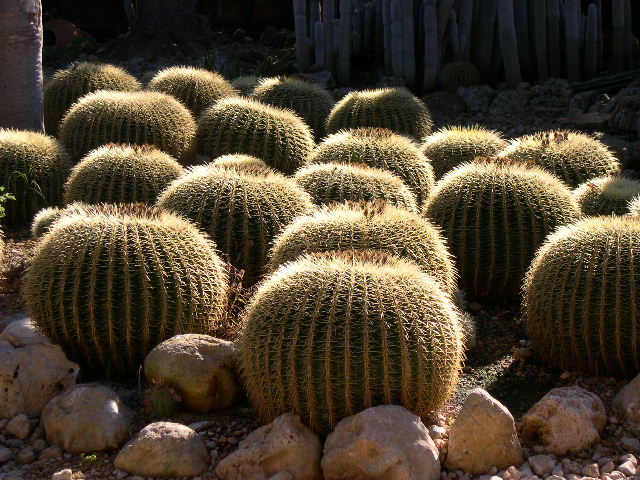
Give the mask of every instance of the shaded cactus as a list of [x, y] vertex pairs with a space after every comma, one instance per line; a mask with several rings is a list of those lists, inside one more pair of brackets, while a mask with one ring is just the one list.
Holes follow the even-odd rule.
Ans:
[[263, 79], [262, 77], [258, 77], [253, 75], [247, 75], [243, 76], [240, 76], [231, 81], [232, 86], [238, 90], [242, 95], [249, 96], [254, 89]]
[[456, 92], [459, 87], [467, 87], [480, 84], [481, 82], [481, 75], [479, 69], [472, 63], [464, 61], [459, 61], [444, 65], [440, 73], [440, 83], [445, 90]]
[[163, 419], [170, 417], [179, 411], [181, 398], [174, 389], [166, 385], [153, 385], [144, 391], [143, 404], [145, 412], [149, 417], [154, 419], [158, 418]]
[[119, 206], [108, 204], [90, 205], [79, 202], [75, 202], [64, 207], [48, 207], [41, 210], [35, 215], [31, 225], [31, 232], [33, 237], [38, 238], [47, 233], [58, 220], [64, 216], [76, 214], [85, 215], [93, 215], [103, 213], [117, 213]]
[[622, 215], [628, 213], [629, 203], [633, 198], [640, 195], [640, 182], [636, 180], [616, 177], [602, 177], [588, 181], [579, 186], [574, 192], [583, 213], [590, 216], [609, 215], [613, 214]]
[[199, 119], [198, 128], [198, 144], [200, 153], [213, 158], [226, 154], [238, 153], [256, 156], [272, 167], [289, 175], [305, 163], [308, 155], [315, 145], [310, 128], [294, 113], [245, 98], [230, 98], [218, 101], [203, 112]]
[[62, 187], [71, 167], [70, 161], [58, 141], [51, 137], [38, 133], [27, 131], [0, 129], [0, 185], [6, 189], [5, 193], [11, 194], [15, 199], [8, 199], [4, 205], [5, 213], [4, 223], [17, 224], [30, 222], [34, 214], [43, 207], [60, 205], [62, 201]]
[[100, 91], [81, 98], [67, 113], [61, 122], [60, 139], [69, 152], [76, 161], [95, 148], [112, 143], [143, 145], [147, 144], [152, 145], [179, 160], [184, 160], [192, 155], [196, 130], [196, 124], [189, 111], [181, 103], [170, 96], [159, 92], [124, 92]]
[[440, 178], [457, 166], [473, 160], [477, 157], [495, 156], [506, 147], [507, 143], [498, 132], [478, 126], [456, 126], [447, 128], [443, 128], [426, 138], [422, 148], [423, 153], [431, 162], [436, 178]]
[[134, 203], [141, 202], [153, 204], [161, 192], [174, 180], [183, 174], [183, 169], [177, 161], [167, 154], [149, 146], [134, 146], [108, 145], [92, 151], [74, 166], [66, 183], [64, 197], [65, 203], [82, 202], [91, 204], [102, 203]]
[[555, 177], [537, 168], [520, 165], [504, 165], [488, 162], [474, 162], [460, 166], [450, 172], [437, 184], [425, 208], [425, 214], [440, 227], [456, 260], [462, 288], [471, 300], [492, 300], [509, 301], [517, 298], [527, 268], [545, 237], [557, 227], [575, 220], [581, 214], [578, 205], [568, 188]]
[[122, 91], [136, 91], [141, 89], [141, 85], [137, 79], [118, 66], [106, 64], [84, 63], [77, 63], [66, 69], [57, 71], [46, 84], [44, 90], [44, 119], [46, 132], [56, 137], [62, 119], [71, 106], [82, 97], [89, 93], [101, 90]]
[[434, 185], [434, 176], [432, 167], [429, 161], [420, 151], [416, 144], [407, 138], [396, 134], [386, 129], [365, 128], [341, 132], [329, 136], [315, 148], [308, 159], [311, 164], [323, 163], [361, 163], [371, 167], [388, 170], [400, 177], [416, 196], [419, 206], [425, 201]]
[[221, 168], [237, 170], [247, 169], [255, 174], [261, 169], [264, 169], [264, 173], [274, 173], [275, 171], [269, 167], [261, 160], [253, 156], [238, 154], [232, 154], [219, 157], [211, 162], [211, 166]]
[[542, 168], [556, 175], [572, 188], [576, 188], [582, 183], [601, 176], [617, 175], [620, 170], [620, 163], [607, 147], [602, 142], [584, 134], [568, 131], [558, 130], [542, 132], [521, 137], [513, 141], [500, 155], [501, 160], [525, 162]]
[[273, 106], [292, 110], [302, 118], [311, 128], [316, 139], [322, 138], [325, 134], [325, 123], [335, 102], [333, 98], [326, 89], [314, 83], [290, 77], [277, 77], [262, 80], [258, 86], [252, 91], [251, 98]]
[[425, 104], [409, 91], [403, 88], [384, 88], [382, 89], [355, 91], [351, 92], [338, 102], [332, 110], [327, 121], [327, 133], [332, 134], [344, 129], [351, 129], [363, 127], [377, 127], [386, 128], [396, 133], [408, 135], [416, 139], [421, 139], [431, 133], [432, 121], [430, 113]]
[[308, 195], [291, 180], [277, 173], [267, 173], [259, 166], [256, 173], [247, 168], [237, 170], [218, 168], [211, 166], [199, 166], [191, 169], [188, 173], [171, 184], [158, 200], [158, 206], [177, 213], [193, 221], [204, 231], [208, 233], [233, 266], [244, 271], [243, 286], [250, 286], [258, 280], [266, 263], [269, 246], [274, 237], [295, 217], [309, 212], [314, 208]]
[[181, 333], [209, 333], [224, 319], [228, 296], [228, 275], [224, 264], [216, 252], [214, 244], [188, 222], [172, 214], [140, 205], [121, 207], [118, 213], [90, 215], [69, 215], [57, 221], [54, 228], [38, 243], [25, 279], [23, 294], [30, 315], [38, 329], [55, 343], [60, 344], [69, 358], [81, 364], [83, 372], [96, 376], [133, 379], [149, 351], [161, 341]]
[[534, 347], [547, 362], [571, 371], [577, 370], [605, 376], [633, 376], [640, 372], [640, 356], [637, 346], [640, 341], [640, 289], [640, 267], [636, 264], [640, 243], [640, 222], [630, 217], [606, 216], [589, 218], [560, 229], [548, 238], [539, 251], [528, 272], [524, 288], [524, 319]]
[[151, 80], [148, 86], [150, 90], [158, 91], [172, 96], [181, 102], [191, 110], [196, 117], [207, 107], [219, 99], [240, 94], [225, 78], [218, 74], [207, 70], [191, 67], [172, 67], [159, 71]]
[[279, 269], [262, 283], [245, 311], [240, 343], [242, 373], [252, 406], [266, 422], [287, 411], [296, 412], [312, 429], [326, 434], [343, 418], [375, 405], [386, 404], [400, 405], [421, 416], [438, 409], [447, 401], [455, 388], [461, 367], [463, 347], [460, 313], [437, 282], [412, 262], [376, 252], [346, 252], [307, 255]]
[[296, 218], [274, 241], [270, 255], [269, 270], [273, 271], [280, 265], [292, 261], [305, 254], [338, 250], [379, 250], [389, 254], [408, 258], [441, 283], [443, 290], [452, 293], [456, 290], [456, 275], [453, 259], [448, 251], [443, 236], [429, 221], [419, 215], [403, 209], [399, 209], [385, 202], [338, 205], [322, 209], [316, 213]]

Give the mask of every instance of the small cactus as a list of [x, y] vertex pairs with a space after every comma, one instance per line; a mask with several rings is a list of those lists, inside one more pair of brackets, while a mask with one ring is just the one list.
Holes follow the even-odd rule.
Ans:
[[50, 230], [58, 220], [64, 216], [80, 214], [79, 215], [116, 214], [124, 207], [122, 205], [106, 204], [91, 205], [80, 202], [74, 202], [62, 208], [54, 207], [45, 208], [39, 211], [34, 218], [31, 227], [32, 236], [36, 238], [40, 238]]
[[177, 413], [180, 407], [180, 397], [174, 389], [166, 385], [152, 385], [144, 391], [143, 403], [145, 412], [150, 418], [155, 419], [159, 418], [161, 419], [168, 418]]
[[236, 170], [247, 169], [255, 173], [261, 169], [264, 169], [265, 173], [274, 173], [275, 171], [269, 167], [261, 160], [253, 156], [238, 154], [232, 154], [228, 155], [224, 155], [215, 159], [211, 163], [212, 167], [232, 169]]
[[440, 82], [443, 89], [453, 92], [456, 92], [459, 87], [467, 87], [480, 84], [481, 82], [481, 75], [479, 69], [472, 63], [464, 61], [459, 61], [444, 65], [440, 74]]
[[633, 199], [629, 202], [627, 208], [628, 210], [627, 215], [632, 216], [630, 217], [640, 218], [640, 195]]
[[574, 192], [584, 214], [590, 216], [609, 215], [613, 214], [618, 215], [623, 215], [628, 213], [629, 202], [635, 197], [640, 196], [640, 182], [632, 179], [616, 177], [601, 177], [596, 179], [588, 181], [579, 186]]
[[257, 85], [264, 79], [253, 75], [245, 75], [237, 77], [231, 82], [232, 86], [236, 88], [242, 95], [249, 96]]

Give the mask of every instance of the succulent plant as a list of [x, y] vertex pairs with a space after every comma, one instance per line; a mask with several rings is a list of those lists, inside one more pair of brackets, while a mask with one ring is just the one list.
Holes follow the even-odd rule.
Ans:
[[154, 204], [161, 192], [174, 180], [183, 174], [183, 169], [179, 163], [167, 154], [153, 147], [144, 146], [107, 145], [92, 151], [74, 166], [66, 183], [64, 197], [65, 203], [82, 202], [90, 204], [103, 203], [135, 203], [140, 202]]
[[330, 163], [362, 163], [370, 167], [388, 170], [401, 178], [408, 187], [416, 196], [419, 206], [424, 203], [434, 185], [434, 178], [433, 169], [429, 161], [420, 151], [416, 144], [407, 138], [396, 134], [386, 129], [369, 128], [341, 132], [327, 137], [316, 147], [309, 157], [309, 162], [313, 164]]
[[629, 202], [627, 208], [628, 210], [627, 215], [631, 216], [632, 217], [640, 218], [640, 196], [637, 196]]
[[329, 134], [336, 133], [341, 130], [365, 127], [376, 127], [385, 128], [397, 133], [407, 135], [419, 140], [430, 134], [433, 122], [429, 111], [425, 104], [408, 90], [404, 88], [383, 88], [381, 89], [354, 91], [348, 94], [334, 106], [327, 121], [327, 130]]
[[591, 216], [608, 215], [612, 214], [621, 215], [628, 213], [629, 203], [632, 199], [640, 195], [640, 182], [629, 178], [613, 177], [601, 177], [585, 182], [573, 191], [584, 214]]
[[253, 75], [245, 75], [234, 78], [231, 83], [242, 95], [249, 96], [257, 85], [264, 79]]
[[481, 82], [481, 75], [479, 69], [472, 63], [465, 61], [458, 61], [444, 65], [440, 74], [440, 83], [445, 90], [456, 92], [459, 87], [467, 87], [480, 84]]
[[100, 91], [86, 95], [74, 104], [62, 120], [59, 137], [61, 141], [76, 161], [95, 148], [112, 143], [143, 145], [147, 144], [152, 145], [179, 160], [184, 160], [192, 155], [196, 130], [196, 124], [190, 112], [179, 101], [168, 95], [158, 92], [126, 92]]
[[153, 419], [170, 417], [179, 411], [181, 398], [174, 389], [166, 385], [152, 385], [145, 390], [143, 400], [144, 409], [146, 414]]
[[150, 90], [158, 91], [172, 96], [180, 101], [191, 110], [196, 117], [209, 105], [222, 98], [236, 96], [240, 94], [225, 78], [218, 74], [207, 70], [191, 67], [171, 67], [159, 71], [151, 80], [148, 86]]
[[589, 180], [603, 176], [615, 176], [619, 174], [621, 166], [618, 160], [602, 142], [585, 134], [562, 130], [541, 132], [518, 138], [503, 150], [499, 156], [501, 160], [523, 162], [538, 166], [556, 175], [572, 188], [576, 188], [581, 184]]
[[197, 166], [169, 186], [158, 200], [158, 206], [179, 214], [191, 220], [208, 233], [233, 266], [244, 271], [243, 286], [250, 286], [258, 280], [267, 261], [268, 249], [274, 237], [295, 217], [309, 212], [314, 208], [308, 195], [291, 180], [277, 173], [266, 173], [262, 167], [256, 167], [256, 173], [247, 168], [235, 170], [206, 166]]
[[179, 217], [145, 205], [128, 205], [108, 214], [84, 215], [69, 215], [58, 220], [50, 231], [38, 244], [25, 278], [23, 294], [29, 313], [36, 327], [55, 343], [60, 344], [69, 358], [81, 364], [84, 372], [95, 376], [133, 379], [149, 351], [161, 341], [180, 333], [209, 333], [224, 320], [228, 297], [228, 276], [226, 267], [216, 252], [214, 244], [198, 231], [195, 226]]
[[635, 264], [640, 246], [640, 224], [637, 219], [621, 216], [588, 217], [576, 223], [562, 228], [549, 236], [538, 252], [528, 272], [524, 286], [524, 319], [534, 347], [547, 362], [572, 371], [578, 370], [604, 376], [635, 376], [640, 370], [640, 354], [637, 347], [640, 328], [640, 267]]
[[479, 126], [455, 126], [441, 129], [426, 138], [421, 150], [429, 160], [434, 170], [435, 175], [438, 179], [457, 166], [473, 160], [478, 157], [486, 157], [495, 156], [506, 147], [507, 143], [498, 132], [486, 129]]
[[121, 68], [113, 65], [83, 62], [74, 64], [67, 68], [56, 72], [46, 84], [44, 90], [44, 119], [46, 132], [57, 137], [60, 123], [65, 114], [74, 103], [82, 97], [89, 93], [101, 90], [122, 91], [137, 91], [141, 89], [141, 84], [131, 75]]
[[415, 196], [399, 177], [388, 171], [367, 166], [363, 164], [349, 164], [328, 163], [310, 165], [299, 170], [294, 177], [297, 184], [310, 194], [315, 204], [320, 205], [325, 205], [333, 203], [342, 203], [346, 201], [368, 201], [384, 200], [396, 206], [415, 212], [417, 208]]
[[427, 217], [440, 227], [456, 260], [462, 288], [471, 300], [490, 300], [509, 301], [517, 299], [526, 270], [545, 237], [559, 226], [573, 221], [580, 216], [579, 206], [569, 190], [560, 180], [538, 168], [524, 165], [509, 165], [480, 161], [462, 165], [451, 171], [437, 184], [424, 210]]
[[238, 153], [256, 156], [272, 167], [289, 175], [305, 163], [309, 154], [315, 145], [310, 128], [294, 113], [252, 100], [238, 97], [219, 100], [205, 110], [199, 118], [198, 127], [198, 145], [200, 153], [213, 158], [226, 154]]
[[438, 282], [409, 260], [389, 256], [380, 252], [347, 251], [307, 255], [283, 266], [261, 283], [246, 309], [240, 343], [242, 373], [251, 403], [263, 420], [268, 421], [287, 411], [296, 412], [313, 430], [327, 434], [340, 419], [379, 404], [400, 405], [421, 416], [438, 409], [448, 400], [456, 385], [463, 357], [463, 339], [459, 312]]
[[324, 88], [317, 84], [292, 77], [275, 77], [262, 80], [251, 93], [251, 98], [273, 106], [292, 110], [302, 118], [312, 129], [316, 140], [321, 138], [326, 134], [325, 123], [335, 102], [330, 93]]
[[34, 214], [43, 207], [60, 205], [62, 201], [62, 187], [71, 167], [71, 162], [59, 142], [53, 138], [36, 132], [0, 129], [0, 185], [6, 189], [4, 193], [12, 195], [15, 199], [10, 199], [4, 204], [5, 214], [4, 221], [9, 224], [18, 224], [30, 222]]
[[238, 154], [230, 154], [228, 155], [224, 155], [215, 159], [211, 162], [211, 166], [219, 168], [223, 168], [237, 170], [247, 169], [256, 174], [261, 168], [267, 173], [274, 173], [276, 171], [267, 166], [263, 161], [254, 156]]

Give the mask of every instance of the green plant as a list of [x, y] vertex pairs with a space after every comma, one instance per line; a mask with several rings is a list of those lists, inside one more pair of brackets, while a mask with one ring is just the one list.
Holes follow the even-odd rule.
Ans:
[[471, 161], [478, 157], [486, 157], [495, 156], [506, 147], [507, 143], [498, 132], [478, 126], [455, 126], [441, 129], [426, 138], [422, 147], [422, 152], [431, 162], [436, 178], [441, 178], [449, 171], [461, 164]]
[[267, 173], [259, 166], [254, 173], [248, 168], [235, 170], [205, 166], [199, 166], [191, 169], [188, 173], [171, 184], [159, 198], [157, 205], [190, 219], [209, 235], [234, 267], [244, 271], [243, 286], [250, 286], [258, 280], [266, 263], [269, 246], [279, 231], [298, 215], [309, 213], [313, 208], [310, 197], [291, 180], [277, 173]]
[[171, 67], [160, 71], [152, 78], [148, 85], [149, 89], [171, 95], [180, 101], [191, 110], [196, 117], [209, 105], [222, 98], [239, 95], [239, 93], [225, 78], [218, 74], [207, 70], [190, 67]]
[[334, 106], [327, 121], [327, 133], [332, 134], [341, 130], [365, 127], [377, 127], [386, 128], [396, 133], [407, 135], [419, 140], [430, 134], [433, 122], [429, 111], [424, 103], [409, 91], [403, 88], [385, 88], [381, 89], [354, 91], [348, 94]]
[[456, 92], [459, 87], [467, 87], [480, 84], [481, 82], [481, 75], [479, 69], [472, 63], [464, 61], [458, 61], [444, 65], [440, 74], [440, 82], [442, 87], [446, 90]]
[[420, 151], [416, 144], [409, 139], [385, 129], [373, 128], [364, 128], [341, 132], [328, 136], [316, 147], [309, 157], [309, 163], [313, 164], [328, 163], [360, 163], [376, 168], [388, 170], [401, 178], [417, 197], [418, 205], [422, 205], [426, 200], [434, 184], [433, 168], [428, 160]]
[[82, 97], [89, 93], [101, 90], [122, 91], [136, 91], [141, 89], [141, 85], [136, 79], [121, 68], [114, 65], [83, 62], [73, 64], [68, 68], [57, 71], [46, 84], [44, 90], [44, 114], [45, 128], [48, 133], [54, 136], [58, 135], [59, 126], [62, 119], [71, 106]]
[[572, 188], [576, 188], [581, 184], [589, 180], [603, 176], [615, 176], [619, 174], [621, 166], [619, 162], [609, 149], [600, 141], [584, 134], [563, 130], [541, 132], [516, 139], [499, 155], [501, 160], [523, 162], [540, 167], [556, 175]]
[[392, 404], [401, 405], [421, 417], [440, 408], [455, 389], [463, 357], [463, 342], [460, 313], [437, 282], [411, 261], [371, 251], [346, 251], [307, 255], [283, 266], [261, 283], [246, 310], [240, 341], [240, 359], [243, 378], [252, 405], [264, 421], [270, 421], [281, 413], [291, 411], [301, 416], [302, 420], [317, 432], [328, 433], [343, 418], [375, 405]]
[[521, 283], [527, 268], [546, 236], [559, 226], [575, 220], [580, 214], [579, 206], [567, 187], [555, 177], [538, 168], [521, 165], [506, 165], [490, 162], [475, 162], [462, 165], [451, 171], [437, 184], [424, 210], [426, 216], [442, 229], [451, 252], [456, 259], [461, 285], [470, 300], [489, 300], [510, 301], [518, 298]]
[[292, 77], [275, 77], [262, 80], [254, 89], [251, 94], [251, 98], [276, 107], [290, 109], [300, 116], [312, 129], [315, 139], [318, 140], [326, 134], [325, 123], [335, 102], [330, 93], [324, 88], [317, 84]]
[[231, 154], [219, 157], [211, 162], [211, 166], [219, 168], [231, 169], [238, 170], [247, 169], [256, 174], [261, 168], [266, 173], [278, 173], [269, 167], [261, 160], [253, 156], [238, 154]]
[[572, 371], [577, 370], [605, 376], [635, 376], [640, 370], [640, 354], [637, 347], [637, 333], [640, 329], [640, 289], [640, 268], [637, 264], [637, 253], [640, 248], [640, 224], [637, 219], [621, 216], [590, 217], [560, 229], [550, 236], [539, 250], [528, 272], [524, 286], [524, 320], [534, 347], [547, 362]]
[[363, 164], [348, 164], [329, 163], [310, 165], [301, 169], [295, 174], [294, 179], [299, 186], [309, 193], [317, 205], [323, 205], [348, 201], [366, 201], [385, 200], [394, 205], [412, 211], [417, 211], [415, 196], [399, 177], [388, 171], [370, 167]]
[[145, 390], [143, 403], [146, 414], [153, 419], [170, 417], [176, 413], [180, 407], [181, 397], [174, 389], [166, 385], [159, 385], [154, 384]]
[[264, 78], [253, 75], [244, 75], [234, 78], [231, 83], [242, 95], [249, 96], [254, 89]]
[[141, 202], [153, 204], [161, 192], [174, 180], [183, 174], [183, 169], [179, 163], [167, 154], [149, 146], [106, 145], [90, 152], [73, 168], [65, 186], [64, 199], [65, 203], [82, 202], [90, 204], [103, 203], [132, 203]]
[[15, 200], [15, 197], [11, 194], [7, 192], [5, 192], [5, 188], [2, 186], [0, 186], [0, 222], [2, 222], [3, 218], [6, 216], [5, 203], [12, 200]]
[[601, 177], [585, 182], [573, 191], [584, 214], [589, 216], [608, 215], [612, 214], [621, 215], [628, 213], [629, 203], [632, 199], [640, 195], [640, 182], [632, 179], [617, 177]]
[[306, 163], [307, 157], [315, 144], [309, 127], [296, 115], [291, 112], [266, 105], [256, 101], [239, 97], [220, 100], [205, 110], [198, 120], [198, 145], [200, 153], [213, 158], [226, 154], [238, 153], [256, 156], [264, 161], [270, 166], [290, 175], [299, 167]]
[[95, 453], [91, 454], [80, 453], [80, 458], [79, 467], [83, 467], [89, 465], [94, 465], [99, 466], [103, 463], [101, 461]]
[[87, 95], [74, 104], [62, 120], [59, 138], [76, 162], [93, 149], [111, 143], [116, 143], [140, 145], [149, 144], [182, 161], [192, 156], [196, 129], [196, 124], [190, 112], [179, 101], [168, 95], [153, 91], [135, 92], [98, 91]]
[[3, 200], [2, 204], [5, 215], [5, 221], [10, 224], [20, 224], [30, 222], [34, 214], [43, 207], [60, 205], [62, 201], [62, 186], [68, 174], [71, 164], [66, 154], [58, 141], [51, 137], [35, 132], [0, 129], [0, 183], [6, 190], [2, 196]]
[[167, 212], [139, 204], [118, 207], [115, 212], [91, 215], [69, 215], [56, 221], [54, 228], [38, 243], [24, 281], [23, 295], [34, 324], [53, 342], [60, 345], [69, 357], [80, 364], [86, 374], [103, 377], [132, 378], [150, 350], [161, 341], [180, 333], [209, 333], [224, 319], [228, 293], [228, 273], [212, 243], [189, 222]]

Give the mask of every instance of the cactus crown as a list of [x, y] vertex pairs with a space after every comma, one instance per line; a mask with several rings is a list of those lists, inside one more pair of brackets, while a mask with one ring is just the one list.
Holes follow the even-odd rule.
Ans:
[[440, 178], [449, 171], [461, 164], [471, 161], [478, 157], [491, 157], [496, 155], [508, 144], [498, 132], [478, 126], [455, 126], [441, 129], [426, 138], [422, 148], [423, 153], [431, 162], [436, 178]]
[[427, 216], [443, 229], [451, 252], [455, 257], [460, 275], [461, 285], [471, 300], [512, 300], [517, 298], [521, 281], [537, 249], [548, 235], [557, 227], [575, 220], [580, 214], [579, 206], [569, 190], [560, 180], [538, 168], [519, 164], [508, 165], [492, 162], [475, 161], [458, 167], [450, 172], [437, 184], [424, 210]]
[[179, 100], [192, 111], [196, 117], [209, 105], [221, 98], [240, 95], [239, 93], [225, 78], [218, 74], [204, 69], [182, 66], [184, 67], [172, 67], [161, 70], [152, 78], [148, 85], [149, 89], [168, 94]]
[[269, 167], [261, 160], [254, 156], [238, 154], [231, 154], [229, 155], [224, 155], [213, 160], [211, 164], [212, 167], [223, 168], [237, 170], [246, 170], [256, 174], [261, 170], [266, 174], [278, 173], [275, 170]]
[[467, 87], [480, 84], [481, 80], [481, 75], [479, 69], [472, 63], [464, 61], [458, 61], [444, 65], [440, 75], [440, 81], [443, 88], [449, 91], [456, 92], [459, 87]]
[[584, 214], [592, 216], [616, 214], [621, 215], [628, 213], [629, 203], [632, 199], [640, 194], [640, 182], [632, 179], [617, 177], [601, 177], [596, 179], [588, 181], [579, 186], [574, 192]]
[[587, 371], [598, 375], [633, 376], [640, 372], [640, 357], [636, 332], [640, 329], [640, 300], [637, 287], [640, 283], [640, 267], [635, 264], [640, 246], [640, 224], [636, 219], [623, 216], [603, 216], [587, 218], [559, 229], [547, 238], [529, 269], [524, 286], [524, 319], [534, 346], [545, 360], [566, 369]]
[[606, 146], [598, 140], [584, 134], [565, 130], [540, 132], [513, 140], [499, 156], [502, 161], [516, 161], [525, 162], [542, 168], [554, 174], [563, 180], [572, 188], [576, 188], [582, 183], [601, 176], [617, 175], [620, 170], [620, 163]]
[[204, 111], [199, 119], [198, 130], [198, 142], [200, 153], [214, 158], [226, 154], [238, 153], [256, 156], [264, 161], [270, 166], [290, 175], [299, 167], [306, 163], [307, 157], [315, 144], [309, 127], [293, 112], [263, 104], [257, 101], [239, 97], [219, 100]]
[[141, 89], [141, 85], [137, 79], [118, 66], [106, 64], [85, 63], [77, 63], [66, 69], [58, 70], [46, 84], [44, 90], [44, 119], [46, 132], [54, 136], [58, 134], [60, 122], [70, 107], [83, 96], [89, 93], [101, 90], [124, 91], [136, 91]]
[[262, 77], [258, 77], [253, 75], [247, 75], [243, 76], [239, 76], [232, 80], [231, 84], [243, 95], [247, 96], [251, 94], [254, 89], [263, 79]]
[[126, 92], [101, 91], [85, 95], [67, 113], [62, 121], [60, 132], [60, 139], [74, 159], [78, 160], [95, 148], [112, 143], [143, 145], [149, 144], [180, 160], [188, 158], [192, 153], [196, 130], [196, 124], [190, 113], [179, 101], [168, 95], [158, 92], [147, 91], [141, 92]]
[[171, 156], [150, 146], [106, 145], [91, 152], [73, 168], [65, 186], [64, 201], [68, 203], [79, 201], [92, 204], [105, 202], [110, 203], [130, 203], [141, 202], [154, 203], [161, 192], [175, 179], [182, 175], [184, 169]]
[[262, 283], [245, 311], [240, 343], [242, 372], [251, 403], [264, 420], [269, 421], [285, 411], [295, 411], [313, 430], [328, 433], [340, 419], [379, 404], [399, 404], [420, 416], [440, 408], [455, 388], [463, 357], [460, 313], [436, 281], [412, 262], [389, 256], [380, 252], [360, 252], [348, 251], [307, 255], [280, 268]]

